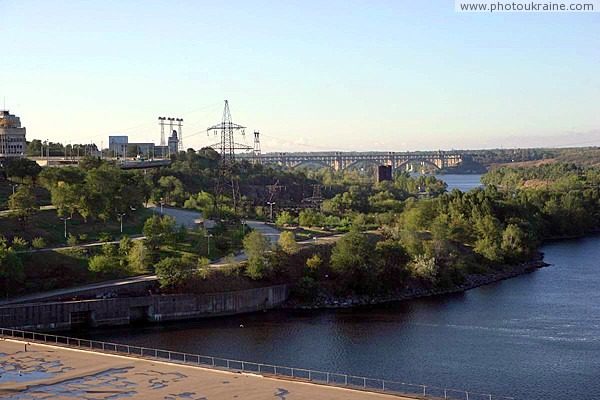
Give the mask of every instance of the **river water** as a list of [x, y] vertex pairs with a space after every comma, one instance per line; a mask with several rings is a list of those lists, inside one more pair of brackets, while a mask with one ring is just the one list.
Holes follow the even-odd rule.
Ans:
[[319, 370], [491, 393], [529, 400], [600, 399], [600, 235], [581, 239], [549, 243], [541, 248], [550, 267], [461, 293], [349, 310], [293, 311], [271, 311], [264, 313], [142, 327], [91, 331], [83, 336], [108, 341], [280, 365]]
[[92, 331], [85, 336], [101, 340], [274, 364], [329, 371], [515, 396], [519, 399], [545, 400], [580, 399], [600, 399], [600, 269], [600, 235], [583, 239], [551, 243], [543, 247], [549, 267], [511, 279], [461, 293], [351, 310], [299, 311], [272, 311], [265, 313], [143, 327]]

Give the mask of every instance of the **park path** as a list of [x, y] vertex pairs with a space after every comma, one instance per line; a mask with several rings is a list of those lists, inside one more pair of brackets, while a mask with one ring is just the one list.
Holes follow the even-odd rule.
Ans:
[[[0, 306], [15, 303], [24, 303], [42, 300], [45, 298], [58, 296], [75, 295], [79, 292], [93, 290], [110, 292], [117, 286], [125, 285], [143, 282], [151, 282], [159, 280], [157, 275], [142, 275], [118, 280], [110, 281], [70, 288], [62, 289], [29, 295], [14, 298], [6, 300], [0, 300]], [[182, 224], [189, 229], [193, 228], [200, 220], [202, 216], [200, 212], [163, 207], [163, 214], [173, 216], [178, 224]], [[279, 237], [280, 231], [260, 221], [246, 220], [246, 224], [250, 227], [262, 233], [271, 241], [276, 243]], [[225, 262], [224, 259], [218, 259], [211, 263], [211, 268], [219, 268], [234, 263], [246, 260], [247, 256], [243, 253], [236, 255], [234, 260]], [[45, 249], [26, 250], [22, 252], [34, 252], [97, 246], [106, 244], [106, 242], [101, 243], [91, 243], [84, 245]], [[160, 207], [149, 207], [155, 211], [160, 213]], [[145, 237], [140, 235], [132, 239], [139, 240]], [[110, 243], [118, 243], [119, 241], [107, 242]]]

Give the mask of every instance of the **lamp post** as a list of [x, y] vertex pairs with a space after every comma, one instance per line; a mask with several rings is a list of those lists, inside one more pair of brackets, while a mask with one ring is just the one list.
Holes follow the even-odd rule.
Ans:
[[120, 232], [123, 233], [123, 217], [127, 214], [125, 213], [117, 213], [117, 216], [120, 222]]
[[18, 184], [10, 184], [8, 185], [12, 186], [12, 193], [14, 196], [15, 192], [15, 188], [18, 186], [20, 185]]
[[273, 220], [273, 205], [275, 205], [275, 202], [270, 202], [269, 200], [267, 203], [270, 207], [270, 222], [274, 221]]
[[212, 234], [208, 234], [206, 235], [207, 237], [207, 255], [209, 259], [210, 257], [210, 238], [214, 236]]
[[245, 231], [246, 221], [242, 220], [241, 222], [243, 230], [243, 236], [245, 236]]
[[160, 204], [160, 212], [162, 216], [163, 213], [163, 198], [160, 198], [159, 202]]
[[64, 221], [64, 234], [65, 240], [67, 237], [67, 221], [71, 219], [71, 217], [64, 218], [60, 217], [58, 218]]

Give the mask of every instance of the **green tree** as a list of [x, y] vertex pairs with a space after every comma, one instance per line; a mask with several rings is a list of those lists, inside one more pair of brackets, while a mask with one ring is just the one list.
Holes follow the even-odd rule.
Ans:
[[312, 273], [316, 272], [323, 263], [323, 259], [319, 253], [315, 253], [315, 254], [306, 260], [306, 265], [310, 272]]
[[330, 260], [330, 266], [350, 287], [360, 291], [367, 289], [373, 282], [376, 277], [376, 267], [375, 263], [372, 259], [372, 255], [375, 247], [372, 240], [366, 235], [352, 228], [349, 232], [338, 240], [333, 248]]
[[17, 287], [17, 284], [24, 278], [24, 272], [22, 263], [20, 258], [12, 247], [9, 247], [5, 239], [0, 237], [0, 279], [4, 281], [4, 283], [6, 298], [9, 294], [9, 288], [13, 287]]
[[121, 256], [127, 256], [133, 246], [133, 242], [129, 236], [125, 235], [121, 239], [119, 243], [119, 249], [118, 251]]
[[110, 253], [105, 246], [114, 247], [110, 245], [104, 245], [103, 248], [103, 254], [96, 255], [90, 258], [88, 266], [88, 270], [96, 274], [106, 275], [107, 276], [113, 278], [123, 277], [128, 275], [128, 269], [117, 259], [112, 255], [108, 255], [105, 253]]
[[251, 231], [243, 240], [243, 247], [248, 259], [248, 262], [246, 270], [246, 274], [253, 279], [259, 279], [264, 277], [267, 272], [268, 265], [267, 258], [267, 254], [271, 247], [269, 239], [259, 232], [257, 231]]
[[134, 241], [129, 249], [127, 256], [127, 261], [129, 268], [132, 273], [140, 274], [146, 272], [151, 262], [150, 253], [141, 240]]
[[277, 217], [276, 221], [276, 225], [280, 227], [293, 224], [294, 220], [294, 217], [287, 211], [282, 211]]
[[299, 247], [296, 241], [293, 232], [288, 231], [281, 232], [278, 240], [278, 244], [285, 253], [290, 254], [295, 253]]
[[176, 224], [175, 219], [169, 216], [164, 216], [162, 217], [154, 215], [145, 222], [143, 229], [143, 233], [146, 237], [147, 241], [151, 248], [156, 249], [164, 244], [171, 244], [175, 242], [176, 236], [176, 232], [175, 228]]
[[528, 254], [528, 240], [527, 236], [520, 227], [514, 224], [509, 224], [503, 232], [502, 237], [501, 248], [508, 261], [518, 261], [524, 259]]
[[155, 271], [157, 274], [161, 287], [176, 287], [184, 284], [195, 277], [198, 273], [196, 260], [188, 255], [188, 257], [176, 258], [171, 257], [160, 260], [155, 266]]
[[28, 185], [21, 185], [17, 188], [16, 192], [9, 197], [9, 207], [15, 217], [21, 220], [23, 227], [35, 214], [39, 207], [36, 202], [36, 200], [31, 189]]

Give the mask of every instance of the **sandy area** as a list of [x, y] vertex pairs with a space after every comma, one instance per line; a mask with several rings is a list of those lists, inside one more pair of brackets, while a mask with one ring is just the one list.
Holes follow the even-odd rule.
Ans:
[[364, 399], [405, 399], [398, 396], [325, 386], [302, 382], [188, 366], [40, 344], [29, 344], [25, 352], [25, 342], [10, 340], [0, 340], [0, 397], [10, 399], [58, 399], [65, 398], [88, 399], [116, 399], [123, 398], [172, 400], [181, 399], [207, 400], [224, 399], [280, 399], [284, 400], [301, 399], [353, 400]]

